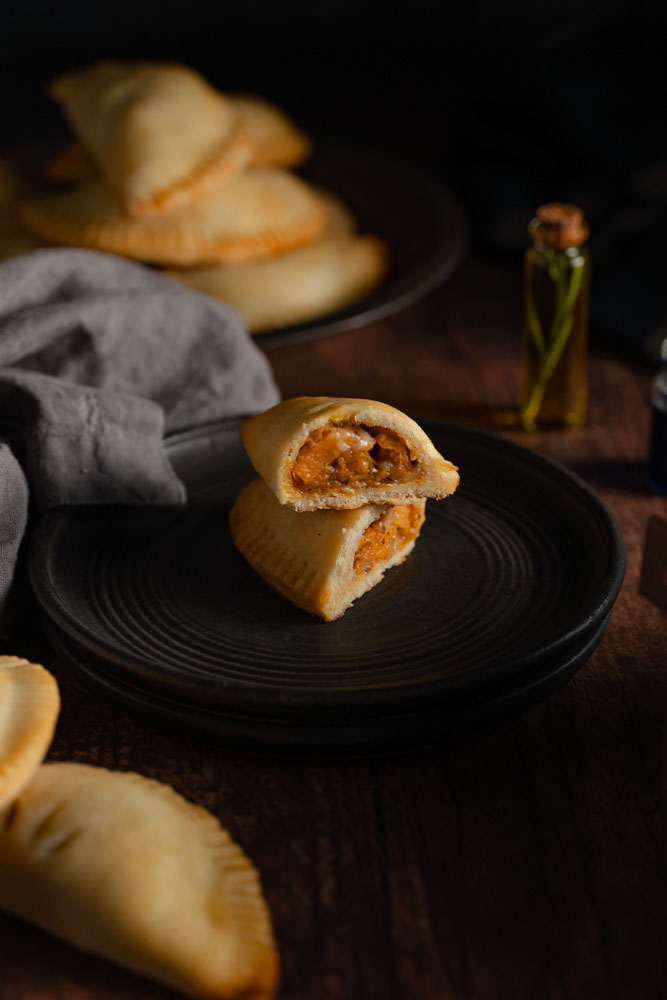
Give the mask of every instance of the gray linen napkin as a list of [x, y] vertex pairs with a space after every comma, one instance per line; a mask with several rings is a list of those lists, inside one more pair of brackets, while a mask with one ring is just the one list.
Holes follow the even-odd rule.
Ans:
[[176, 503], [185, 501], [184, 489], [165, 458], [162, 443], [164, 434], [227, 416], [260, 411], [280, 400], [267, 360], [247, 334], [236, 312], [222, 303], [192, 291], [140, 265], [114, 256], [79, 249], [46, 249], [0, 263], [0, 619], [9, 590], [30, 504], [37, 510], [57, 504], [106, 503]]

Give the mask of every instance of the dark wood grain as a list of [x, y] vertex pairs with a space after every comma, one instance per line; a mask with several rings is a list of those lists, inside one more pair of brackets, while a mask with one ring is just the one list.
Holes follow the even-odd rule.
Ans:
[[[166, 782], [216, 814], [259, 867], [273, 916], [283, 965], [281, 1000], [662, 1000], [667, 994], [666, 760], [667, 756], [667, 613], [637, 592], [647, 517], [666, 513], [666, 501], [647, 490], [644, 470], [648, 438], [650, 373], [595, 347], [590, 356], [590, 420], [584, 429], [527, 435], [511, 425], [518, 376], [520, 273], [516, 267], [471, 259], [440, 291], [388, 321], [326, 339], [268, 351], [283, 394], [356, 395], [379, 398], [417, 414], [444, 416], [486, 425], [566, 464], [597, 490], [619, 521], [627, 549], [627, 573], [608, 631], [596, 652], [570, 683], [539, 705], [464, 745], [415, 755], [353, 761], [285, 760], [235, 755], [151, 726], [98, 699], [49, 651], [30, 609], [20, 651], [40, 658], [58, 677], [64, 703], [50, 757], [141, 771]], [[171, 992], [76, 951], [13, 919], [0, 916], [0, 1000], [166, 1000]]]

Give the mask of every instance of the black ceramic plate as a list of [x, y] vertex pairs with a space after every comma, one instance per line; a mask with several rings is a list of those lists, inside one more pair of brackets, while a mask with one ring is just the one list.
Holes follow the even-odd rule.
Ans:
[[467, 226], [462, 208], [451, 192], [437, 183], [414, 165], [369, 152], [325, 146], [317, 143], [312, 157], [301, 172], [305, 178], [334, 192], [352, 209], [358, 221], [360, 232], [378, 234], [387, 244], [390, 257], [389, 273], [379, 287], [346, 308], [305, 323], [258, 333], [254, 336], [260, 344], [291, 342], [340, 332], [370, 323], [406, 307], [447, 279], [457, 268], [467, 248], [468, 238]]
[[529, 690], [544, 691], [543, 678], [576, 669], [600, 639], [623, 578], [624, 548], [616, 523], [596, 495], [565, 469], [499, 437], [451, 424], [423, 420], [422, 424], [441, 451], [461, 468], [461, 486], [452, 498], [428, 505], [426, 522], [412, 556], [335, 622], [323, 624], [271, 593], [233, 548], [227, 528], [227, 508], [251, 471], [238, 442], [238, 423], [225, 423], [174, 438], [167, 447], [175, 468], [188, 485], [190, 502], [186, 509], [124, 508], [65, 508], [44, 514], [33, 534], [29, 564], [34, 591], [74, 666], [102, 667], [105, 685], [136, 692], [138, 702], [151, 701], [191, 720], [198, 712], [223, 735], [243, 718], [245, 733], [252, 734], [254, 719], [265, 743], [267, 726], [275, 743], [295, 744], [302, 735], [305, 749], [318, 749], [318, 732], [329, 747], [335, 728], [382, 729], [384, 740], [393, 723], [404, 739], [420, 737], [420, 717], [451, 714], [456, 705], [508, 704]]

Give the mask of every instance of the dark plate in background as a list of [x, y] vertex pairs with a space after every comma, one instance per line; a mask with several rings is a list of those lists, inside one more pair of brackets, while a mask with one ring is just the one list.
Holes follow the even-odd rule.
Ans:
[[[464, 211], [454, 194], [415, 164], [372, 151], [330, 145], [316, 140], [311, 158], [297, 172], [310, 182], [330, 190], [344, 201], [355, 215], [360, 233], [374, 233], [385, 241], [389, 250], [390, 268], [381, 285], [346, 308], [303, 323], [257, 333], [252, 336], [262, 345], [307, 340], [356, 328], [397, 312], [419, 299], [450, 277], [462, 261], [468, 246], [468, 227]], [[64, 133], [3, 151], [24, 174], [29, 186], [42, 187], [44, 167], [70, 140]]]
[[331, 190], [354, 211], [361, 233], [373, 233], [381, 237], [389, 247], [390, 269], [382, 284], [366, 296], [343, 309], [304, 323], [254, 334], [260, 344], [292, 342], [345, 331], [370, 323], [408, 306], [446, 280], [460, 264], [468, 246], [468, 230], [463, 210], [454, 195], [427, 175], [417, 166], [391, 157], [360, 150], [336, 148], [316, 143], [313, 155], [300, 172], [306, 179]]
[[63, 654], [76, 669], [136, 707], [150, 705], [151, 712], [192, 727], [199, 715], [203, 734], [252, 749], [282, 748], [332, 752], [337, 745], [368, 750], [375, 745], [405, 747], [423, 739], [424, 718], [445, 734], [465, 705], [478, 721], [544, 695], [581, 665], [602, 636], [624, 575], [624, 547], [615, 521], [596, 495], [569, 472], [526, 449], [484, 432], [426, 419], [421, 423], [438, 448], [461, 468], [462, 483], [454, 497], [428, 505], [427, 519], [413, 554], [334, 623], [323, 623], [280, 599], [263, 584], [232, 546], [227, 527], [227, 509], [251, 471], [238, 441], [238, 422], [227, 422], [180, 435], [167, 443], [169, 456], [188, 489], [190, 501], [186, 509], [126, 508], [65, 508], [45, 513], [33, 532], [30, 556], [31, 582]]

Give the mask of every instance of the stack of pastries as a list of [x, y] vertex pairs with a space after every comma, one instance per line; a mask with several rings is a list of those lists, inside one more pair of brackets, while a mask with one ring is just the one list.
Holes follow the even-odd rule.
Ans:
[[425, 518], [425, 499], [441, 499], [454, 493], [460, 480], [457, 468], [441, 456], [419, 424], [387, 403], [361, 399], [304, 396], [286, 400], [266, 411], [249, 417], [241, 424], [241, 441], [258, 476], [241, 490], [228, 516], [234, 545], [268, 586], [297, 606], [329, 622], [339, 618], [356, 599], [380, 582], [386, 570], [404, 561], [414, 547]]
[[[193, 69], [174, 63], [106, 61], [61, 75], [51, 82], [48, 93], [59, 105], [75, 139], [47, 168], [49, 187], [15, 199], [13, 221], [0, 225], [0, 258], [41, 245], [77, 246], [122, 255], [163, 270], [172, 278], [228, 302], [239, 310], [250, 332], [299, 323], [343, 307], [370, 291], [384, 276], [387, 266], [386, 247], [377, 236], [357, 234], [354, 213], [334, 194], [315, 187], [294, 171], [308, 158], [312, 142], [280, 108], [257, 96], [222, 94]], [[0, 170], [0, 197], [4, 185]]]

